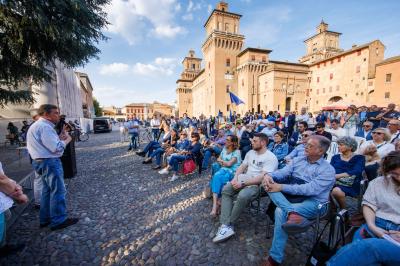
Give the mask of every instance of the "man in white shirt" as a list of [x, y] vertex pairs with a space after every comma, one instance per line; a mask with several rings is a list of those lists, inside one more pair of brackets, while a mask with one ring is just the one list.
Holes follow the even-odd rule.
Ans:
[[[222, 192], [221, 209], [220, 221], [221, 225], [216, 235], [213, 239], [213, 243], [218, 243], [228, 239], [235, 234], [233, 229], [233, 225], [237, 220], [241, 212], [247, 207], [251, 200], [255, 199], [259, 192], [259, 186], [263, 179], [264, 174], [270, 174], [278, 168], [278, 161], [275, 155], [267, 149], [268, 141], [268, 137], [262, 133], [255, 133], [252, 142], [253, 149], [247, 153], [244, 160], [241, 165], [237, 170], [234, 177], [231, 182], [227, 183], [224, 187]], [[237, 194], [237, 198], [235, 203], [232, 202]]]
[[65, 196], [66, 192], [64, 182], [64, 173], [60, 158], [62, 155], [66, 146], [72, 139], [70, 135], [66, 132], [66, 125], [58, 136], [54, 128], [60, 119], [60, 115], [57, 106], [49, 104], [44, 104], [39, 107], [38, 113], [40, 117], [29, 129], [27, 135], [27, 148], [29, 153], [32, 158], [32, 164], [36, 172], [40, 175], [43, 184], [40, 209], [40, 227], [50, 226], [50, 230], [56, 230], [64, 228], [74, 224], [78, 222], [79, 218], [67, 218], [67, 214]]
[[338, 139], [342, 137], [346, 136], [346, 131], [340, 125], [340, 121], [336, 120], [332, 120], [331, 123], [331, 128], [326, 129], [327, 132], [331, 133], [332, 137], [332, 141], [334, 141], [334, 142]]
[[390, 143], [394, 144], [398, 141], [400, 140], [400, 121], [398, 120], [393, 119], [388, 122], [388, 126], [387, 127], [391, 136]]
[[305, 121], [303, 122], [308, 122], [309, 118], [309, 116], [306, 112], [306, 108], [303, 107], [301, 110], [301, 114], [296, 116], [296, 122], [300, 122]]

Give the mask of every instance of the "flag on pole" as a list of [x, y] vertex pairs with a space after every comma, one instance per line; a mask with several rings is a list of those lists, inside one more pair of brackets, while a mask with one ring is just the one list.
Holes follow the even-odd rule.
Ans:
[[238, 96], [237, 97], [234, 93], [230, 92], [229, 91], [231, 103], [234, 103], [236, 105], [244, 104], [244, 100], [243, 102]]

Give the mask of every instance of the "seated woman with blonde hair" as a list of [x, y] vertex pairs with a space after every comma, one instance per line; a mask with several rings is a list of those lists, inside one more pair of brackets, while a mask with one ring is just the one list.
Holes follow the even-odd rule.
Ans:
[[211, 190], [213, 194], [213, 205], [212, 210], [210, 214], [215, 217], [217, 215], [220, 204], [219, 199], [221, 196], [222, 189], [226, 183], [232, 180], [237, 169], [241, 163], [241, 156], [240, 152], [238, 148], [238, 140], [237, 136], [233, 135], [227, 135], [225, 146], [222, 151], [216, 162], [212, 164], [212, 178], [210, 184]]

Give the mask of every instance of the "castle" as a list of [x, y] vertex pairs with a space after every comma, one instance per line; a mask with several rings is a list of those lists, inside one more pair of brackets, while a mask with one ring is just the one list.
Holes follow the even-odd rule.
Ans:
[[[191, 49], [182, 62], [183, 70], [180, 77], [177, 81], [177, 97], [179, 116], [186, 112], [189, 116], [216, 115], [220, 110], [224, 113], [235, 111], [242, 114], [248, 111], [266, 111], [275, 110], [282, 112], [286, 110], [297, 111], [304, 107], [311, 111], [316, 111], [330, 104], [342, 100], [347, 103], [359, 105], [376, 104], [384, 105], [391, 101], [395, 102], [400, 100], [400, 92], [394, 88], [400, 84], [400, 56], [384, 60], [384, 52], [385, 48], [381, 41], [375, 40], [363, 45], [355, 45], [349, 50], [341, 49], [339, 43], [341, 33], [329, 30], [328, 24], [323, 21], [316, 27], [316, 34], [305, 40], [306, 54], [300, 58], [298, 62], [273, 61], [269, 58], [272, 50], [248, 47], [243, 49], [245, 36], [240, 34], [240, 23], [241, 15], [228, 11], [228, 4], [224, 2], [219, 2], [205, 23], [206, 38], [202, 46], [203, 59], [196, 57], [195, 52]], [[246, 103], [236, 106], [231, 104], [229, 92], [233, 93]], [[376, 73], [381, 73], [385, 78], [377, 78]], [[383, 83], [376, 84], [377, 80], [387, 80]], [[391, 78], [389, 85], [387, 81], [389, 73]]]

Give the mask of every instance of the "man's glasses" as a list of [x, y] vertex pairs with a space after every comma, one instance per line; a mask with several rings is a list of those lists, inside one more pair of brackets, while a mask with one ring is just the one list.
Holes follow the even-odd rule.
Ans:
[[363, 127], [370, 128], [372, 126], [368, 125], [363, 125]]
[[305, 137], [309, 137], [309, 135], [307, 134], [303, 134], [300, 136]]
[[384, 135], [383, 134], [385, 133], [379, 132], [372, 132], [372, 134]]

